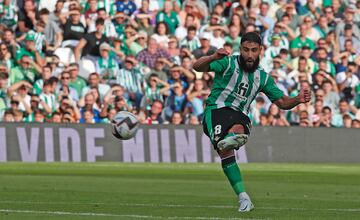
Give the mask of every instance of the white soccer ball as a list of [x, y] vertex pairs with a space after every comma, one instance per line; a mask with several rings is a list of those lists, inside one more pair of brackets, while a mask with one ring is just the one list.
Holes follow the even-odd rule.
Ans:
[[114, 117], [111, 122], [112, 124], [112, 133], [115, 137], [119, 139], [126, 140], [133, 138], [135, 136], [139, 126], [139, 122], [136, 116], [133, 114], [127, 111], [119, 111]]

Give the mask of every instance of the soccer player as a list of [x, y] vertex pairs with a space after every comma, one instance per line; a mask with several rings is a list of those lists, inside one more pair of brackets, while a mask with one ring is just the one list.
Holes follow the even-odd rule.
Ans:
[[276, 85], [272, 77], [259, 66], [259, 56], [262, 49], [262, 38], [255, 32], [249, 32], [244, 34], [241, 40], [240, 51], [240, 55], [235, 55], [229, 56], [229, 53], [223, 48], [218, 49], [213, 55], [201, 57], [194, 63], [193, 68], [197, 71], [206, 72], [211, 71], [215, 72], [215, 77], [211, 92], [206, 102], [206, 106], [203, 119], [203, 126], [205, 134], [209, 137], [215, 149], [221, 158], [223, 170], [233, 189], [239, 198], [240, 205], [239, 212], [246, 212], [251, 211], [254, 207], [248, 195], [245, 191], [239, 167], [237, 165], [234, 152], [246, 143], [250, 134], [251, 122], [247, 115], [252, 101], [254, 100], [259, 92], [265, 93], [270, 100], [282, 109], [290, 109], [301, 103], [305, 103], [311, 100], [311, 91], [303, 89], [300, 91], [298, 96], [291, 98], [285, 95]]

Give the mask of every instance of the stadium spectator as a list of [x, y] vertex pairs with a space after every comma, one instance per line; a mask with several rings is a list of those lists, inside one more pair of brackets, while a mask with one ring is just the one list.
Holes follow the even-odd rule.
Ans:
[[146, 49], [144, 49], [137, 54], [136, 59], [137, 60], [150, 68], [154, 68], [155, 67], [155, 63], [157, 59], [158, 58], [163, 57], [169, 60], [171, 60], [171, 57], [169, 53], [165, 50], [159, 47], [159, 46], [156, 40], [150, 37], [148, 40], [148, 44]]
[[162, 102], [158, 100], [154, 100], [151, 106], [151, 109], [149, 110], [142, 110], [139, 116], [140, 116], [140, 122], [144, 124], [163, 124], [165, 121], [162, 116], [163, 106], [163, 102]]
[[77, 45], [74, 50], [75, 60], [80, 62], [80, 58], [83, 57], [92, 61], [95, 63], [100, 57], [100, 45], [105, 42], [107, 42], [110, 40], [105, 36], [103, 35], [104, 27], [104, 19], [100, 18], [98, 18], [95, 23], [96, 27], [96, 31], [87, 34], [83, 37], [82, 37]]
[[[202, 103], [206, 101], [206, 91], [214, 84], [214, 72], [195, 72], [192, 67], [197, 58], [214, 53], [216, 48], [222, 47], [231, 54], [239, 54], [240, 42], [244, 32], [256, 31], [263, 37], [264, 49], [261, 53], [260, 65], [271, 75], [286, 94], [296, 96], [300, 88], [307, 87], [315, 94], [311, 103], [269, 118], [264, 117], [275, 110], [269, 107], [269, 100], [259, 95], [250, 110], [250, 117], [254, 124], [284, 126], [288, 124], [309, 127], [327, 126], [350, 127], [360, 119], [360, 28], [356, 25], [360, 20], [357, 12], [360, 5], [336, 0], [322, 3], [314, 0], [294, 2], [274, 1], [253, 2], [246, 4], [236, 2], [188, 0], [184, 1], [114, 0], [105, 1], [89, 0], [12, 1], [4, 0], [1, 4], [0, 28], [1, 32], [0, 53], [0, 120], [15, 121], [35, 121], [35, 105], [42, 110], [37, 113], [37, 121], [54, 122], [72, 122], [87, 121], [77, 108], [84, 108], [86, 94], [91, 93], [94, 99], [94, 121], [108, 123], [117, 110], [131, 110], [144, 122], [155, 102], [162, 101], [160, 116], [165, 116], [174, 97], [178, 101], [173, 87], [180, 83], [183, 88], [181, 94], [187, 97], [185, 107], [176, 109], [183, 115], [183, 122], [188, 124], [201, 122]], [[43, 97], [55, 97], [54, 104], [50, 104], [51, 112], [40, 106], [35, 95]], [[166, 116], [166, 121], [171, 122], [172, 113]], [[92, 121], [89, 113], [86, 118], [88, 122]], [[90, 59], [95, 65], [87, 65]], [[155, 124], [157, 116], [151, 116]]]

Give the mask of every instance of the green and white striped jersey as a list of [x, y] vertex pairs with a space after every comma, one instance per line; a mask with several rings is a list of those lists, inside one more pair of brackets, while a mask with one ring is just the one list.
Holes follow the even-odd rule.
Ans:
[[259, 66], [255, 72], [245, 72], [240, 67], [238, 54], [214, 61], [210, 65], [210, 71], [215, 71], [215, 76], [214, 83], [209, 96], [206, 102], [206, 108], [211, 109], [215, 109], [225, 107], [229, 107], [235, 110], [243, 112], [244, 114], [248, 114], [251, 102], [255, 99], [258, 93], [264, 92], [272, 102], [274, 102], [283, 97], [283, 93], [276, 85], [272, 77]]

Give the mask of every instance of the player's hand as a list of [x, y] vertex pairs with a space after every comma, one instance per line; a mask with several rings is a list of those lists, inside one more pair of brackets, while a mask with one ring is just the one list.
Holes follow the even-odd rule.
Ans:
[[307, 89], [301, 89], [299, 95], [298, 94], [298, 99], [300, 103], [306, 103], [310, 101], [311, 99], [311, 91]]
[[216, 60], [221, 59], [226, 56], [230, 55], [229, 51], [225, 50], [227, 49], [221, 48], [217, 50], [213, 55], [214, 59]]

